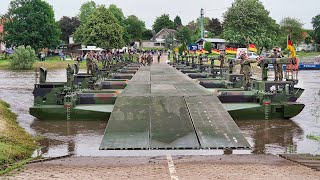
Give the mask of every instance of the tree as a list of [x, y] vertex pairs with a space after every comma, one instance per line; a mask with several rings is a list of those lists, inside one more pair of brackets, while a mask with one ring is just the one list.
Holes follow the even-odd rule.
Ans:
[[125, 43], [125, 44], [129, 44], [131, 40], [132, 40], [130, 36], [130, 32], [128, 30], [127, 32], [126, 25], [124, 23], [125, 17], [123, 13], [121, 8], [118, 8], [115, 4], [111, 4], [108, 8], [110, 11], [116, 18], [121, 26], [124, 28], [123, 39]]
[[286, 17], [282, 19], [280, 23], [280, 27], [281, 31], [283, 34], [282, 36], [287, 37], [288, 34], [291, 34], [291, 39], [294, 43], [298, 43], [302, 41], [303, 39], [303, 28], [302, 30], [303, 23], [301, 23], [299, 19], [288, 17]]
[[212, 43], [208, 42], [205, 42], [204, 47], [204, 49], [210, 53], [211, 53], [212, 49]]
[[153, 37], [153, 33], [152, 30], [146, 29], [142, 32], [142, 40], [149, 40]]
[[174, 45], [175, 41], [175, 35], [173, 33], [169, 33], [165, 39], [165, 47], [169, 49], [172, 49], [170, 48]]
[[182, 22], [180, 16], [177, 15], [174, 20], [174, 28], [176, 29], [181, 26], [182, 26]]
[[177, 38], [180, 42], [184, 42], [188, 44], [192, 43], [191, 42], [191, 31], [186, 27], [182, 27], [178, 30], [177, 34]]
[[319, 43], [320, 45], [320, 14], [312, 18], [312, 22], [314, 31], [313, 35], [314, 39], [318, 45]]
[[168, 14], [164, 14], [159, 17], [157, 17], [152, 27], [155, 32], [157, 33], [164, 28], [168, 28], [170, 29], [174, 28], [174, 22], [170, 20], [169, 16]]
[[80, 25], [80, 19], [79, 21], [78, 17], [73, 17], [71, 18], [67, 16], [63, 16], [60, 20], [59, 22], [61, 31], [61, 40], [65, 42], [68, 42], [69, 38], [69, 36], [73, 34], [75, 31]]
[[17, 70], [28, 70], [32, 68], [34, 62], [35, 56], [35, 51], [30, 47], [32, 46], [26, 46], [28, 47], [23, 46], [19, 46], [19, 47], [15, 49], [15, 53], [12, 56], [11, 68]]
[[10, 2], [10, 6], [8, 12], [5, 16], [6, 21], [4, 23], [4, 33], [5, 31], [4, 39], [8, 46], [30, 45], [34, 49], [38, 50], [42, 48], [55, 48], [60, 42], [59, 38], [61, 33], [57, 23], [55, 21], [53, 8], [47, 2], [40, 0], [14, 0]]
[[308, 46], [309, 43], [310, 45], [312, 41], [312, 37], [309, 35], [307, 35], [306, 39], [305, 37], [305, 42]]
[[96, 3], [94, 1], [90, 1], [88, 2], [87, 2], [81, 5], [80, 11], [79, 18], [81, 22], [82, 23], [86, 23], [86, 22], [89, 16], [90, 17], [92, 15], [96, 8]]
[[184, 52], [188, 49], [187, 48], [185, 43], [182, 43], [178, 48], [178, 52], [181, 56], [183, 53]]
[[218, 36], [222, 34], [223, 32], [223, 28], [221, 22], [218, 20], [220, 19], [214, 18], [211, 19], [210, 18], [206, 26], [205, 25], [205, 29], [213, 34], [213, 36]]
[[127, 19], [124, 20], [124, 23], [125, 31], [128, 32], [129, 38], [130, 41], [134, 40], [138, 40], [142, 39], [142, 34], [145, 28], [145, 23], [137, 18], [136, 16], [132, 15], [130, 16], [128, 16]]
[[108, 9], [111, 11], [111, 12], [116, 18], [119, 22], [121, 24], [122, 24], [125, 18], [124, 13], [123, 15], [122, 9], [117, 7], [115, 4], [111, 4]]
[[279, 34], [279, 27], [273, 19], [269, 16], [269, 12], [265, 9], [262, 3], [258, 0], [236, 0], [224, 15], [224, 38], [229, 41], [235, 43], [248, 44], [249, 41], [261, 47], [263, 46], [269, 48], [276, 44]]
[[81, 42], [87, 45], [94, 45], [99, 47], [112, 48], [119, 48], [123, 47], [124, 43], [123, 37], [124, 31], [123, 27], [119, 23], [111, 11], [103, 6], [99, 6], [89, 18], [87, 22], [83, 24], [81, 24], [74, 34], [75, 42]]

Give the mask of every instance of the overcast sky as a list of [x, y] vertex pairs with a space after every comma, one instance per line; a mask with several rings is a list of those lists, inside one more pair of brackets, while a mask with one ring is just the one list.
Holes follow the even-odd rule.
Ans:
[[[181, 17], [184, 25], [200, 16], [200, 8], [205, 8], [205, 16], [222, 19], [222, 16], [226, 9], [231, 6], [233, 0], [93, 0], [98, 4], [104, 4], [107, 6], [111, 4], [115, 4], [122, 9], [125, 15], [135, 15], [144, 21], [145, 21], [147, 28], [151, 28], [152, 25], [156, 17], [165, 13], [170, 15], [172, 21], [177, 14]], [[288, 16], [300, 19], [304, 24], [304, 28], [312, 29], [311, 20], [313, 17], [320, 13], [320, 0], [261, 0], [270, 14], [278, 23], [284, 17]], [[45, 0], [52, 5], [55, 11], [55, 16], [58, 21], [63, 16], [73, 16], [78, 15], [81, 4], [89, 0]], [[10, 0], [0, 0], [0, 14], [6, 13], [10, 2]]]

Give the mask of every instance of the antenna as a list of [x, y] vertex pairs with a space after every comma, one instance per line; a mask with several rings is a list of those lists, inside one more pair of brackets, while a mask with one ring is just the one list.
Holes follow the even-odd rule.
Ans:
[[203, 23], [204, 9], [202, 8], [201, 7], [200, 16], [201, 14], [200, 19], [200, 23], [201, 37], [202, 39], [204, 36], [204, 23]]

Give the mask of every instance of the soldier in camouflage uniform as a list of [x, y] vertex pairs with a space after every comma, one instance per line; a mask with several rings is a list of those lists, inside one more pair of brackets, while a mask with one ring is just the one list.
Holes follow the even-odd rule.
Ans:
[[224, 50], [220, 50], [219, 61], [220, 59], [220, 69], [224, 68], [225, 54]]
[[193, 54], [191, 57], [191, 61], [192, 67], [194, 67], [195, 61], [194, 62], [195, 58]]
[[215, 58], [210, 58], [209, 60], [210, 60], [211, 67], [213, 70], [214, 66], [214, 62]]
[[203, 57], [201, 53], [198, 58], [199, 60], [200, 71], [202, 72], [203, 70]]
[[87, 70], [87, 74], [92, 74], [92, 59], [91, 54], [89, 51], [86, 56], [86, 62]]
[[[283, 74], [282, 65], [277, 63], [277, 61], [274, 61], [273, 66], [274, 66], [275, 80], [273, 81], [282, 81], [283, 77]], [[282, 56], [279, 51], [279, 49], [278, 51], [275, 47], [273, 50], [273, 53], [268, 57], [271, 58], [281, 58]]]
[[250, 87], [251, 79], [250, 80], [251, 74], [251, 63], [256, 63], [256, 61], [254, 60], [250, 60], [248, 59], [248, 55], [245, 53], [241, 55], [241, 59], [244, 61], [242, 63], [243, 65], [244, 82], [244, 88], [246, 91]]
[[231, 74], [233, 73], [234, 65], [234, 61], [230, 59], [228, 61], [229, 66], [228, 64], [228, 73]]

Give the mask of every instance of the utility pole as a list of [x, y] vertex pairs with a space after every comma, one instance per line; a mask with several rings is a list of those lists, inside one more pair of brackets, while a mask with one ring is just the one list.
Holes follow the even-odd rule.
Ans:
[[200, 19], [200, 23], [201, 37], [202, 39], [204, 36], [204, 23], [203, 22], [204, 10], [205, 9], [201, 8], [200, 15], [201, 15]]

